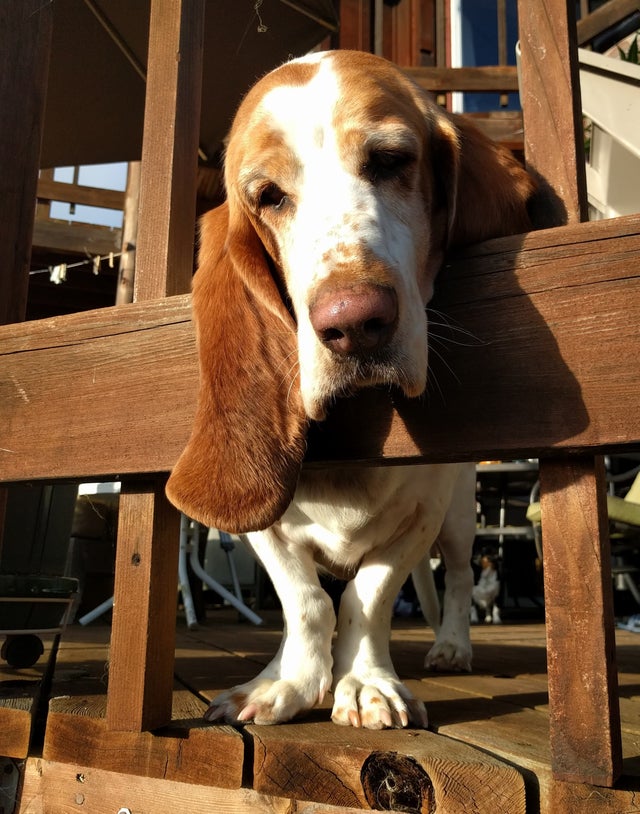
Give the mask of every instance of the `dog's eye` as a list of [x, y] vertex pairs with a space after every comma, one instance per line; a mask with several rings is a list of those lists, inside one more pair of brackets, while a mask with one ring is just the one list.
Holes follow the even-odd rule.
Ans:
[[367, 160], [362, 167], [362, 174], [373, 183], [394, 179], [401, 175], [415, 160], [413, 154], [405, 151], [397, 150], [376, 150], [371, 152]]
[[285, 192], [273, 183], [268, 183], [260, 192], [258, 198], [258, 206], [261, 208], [271, 208], [279, 211], [289, 199]]

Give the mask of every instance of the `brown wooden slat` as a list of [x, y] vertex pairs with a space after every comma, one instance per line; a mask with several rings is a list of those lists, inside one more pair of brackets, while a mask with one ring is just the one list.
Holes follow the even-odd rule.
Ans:
[[86, 256], [87, 251], [90, 255], [106, 256], [111, 252], [116, 253], [122, 249], [122, 230], [93, 224], [71, 223], [47, 219], [37, 219], [34, 227], [33, 246], [40, 251], [47, 251], [59, 253], [65, 255], [79, 255]]
[[0, 109], [4, 112], [0, 117], [0, 252], [0, 324], [22, 320], [26, 310], [29, 262], [35, 208], [34, 204], [39, 162], [39, 157], [51, 38], [53, 5], [35, 0], [9, 0], [0, 4]]
[[440, 93], [457, 91], [480, 92], [513, 92], [518, 91], [518, 78], [516, 66], [490, 66], [455, 68], [429, 67], [403, 67], [402, 70], [424, 89], [434, 93]]
[[609, 0], [594, 11], [577, 22], [577, 39], [580, 46], [584, 45], [603, 32], [634, 12], [638, 10], [638, 0]]
[[161, 479], [155, 479], [146, 486], [123, 484], [120, 498], [115, 588], [108, 703], [106, 721], [110, 729], [133, 731], [156, 728], [167, 724], [171, 717], [175, 636], [175, 608], [178, 576], [179, 513], [164, 497], [164, 485]]
[[[26, 764], [23, 797], [25, 804], [15, 814], [30, 814], [34, 811], [47, 811], [68, 814], [78, 809], [89, 811], [93, 814], [112, 814], [122, 809], [149, 814], [165, 814], [176, 811], [187, 811], [191, 814], [292, 814], [359, 814], [361, 809], [328, 806], [311, 802], [293, 802], [288, 798], [266, 796], [250, 789], [226, 789], [211, 785], [183, 783], [175, 781], [141, 777], [125, 773], [115, 773], [96, 768], [84, 767], [78, 763], [67, 764], [32, 758]], [[387, 814], [402, 814], [398, 810]]]
[[44, 178], [39, 178], [37, 186], [37, 196], [38, 200], [58, 201], [98, 207], [117, 209], [123, 209], [125, 197], [123, 191], [90, 187], [54, 181]]
[[340, 48], [367, 51], [371, 51], [372, 7], [370, 0], [340, 0], [340, 23], [339, 36]]
[[524, 151], [524, 131], [521, 111], [504, 111], [493, 111], [485, 113], [468, 113], [463, 115], [471, 120], [477, 128], [494, 141], [502, 143], [513, 150]]
[[320, 803], [363, 808], [453, 812], [464, 811], [473, 799], [474, 811], [495, 814], [525, 814], [526, 804], [523, 777], [516, 769], [468, 746], [426, 731], [379, 732], [340, 728], [329, 722], [309, 724], [299, 723], [274, 727], [246, 727], [254, 742], [254, 788], [266, 794], [305, 799], [312, 797]]
[[[398, 401], [390, 415], [386, 401], [367, 392], [345, 405], [344, 426], [354, 425], [333, 445], [329, 432], [321, 433], [322, 447], [314, 454], [327, 460], [393, 458], [410, 455], [432, 460], [517, 457], [582, 447], [597, 450], [640, 441], [637, 407], [640, 356], [637, 326], [640, 318], [640, 217], [636, 216], [492, 241], [473, 249], [443, 272], [437, 304], [454, 328], [434, 328], [446, 343], [437, 350], [445, 355], [427, 403]], [[187, 295], [0, 329], [0, 479], [7, 481], [168, 471], [188, 438], [197, 392], [197, 361]], [[372, 410], [366, 434], [362, 432], [361, 410], [364, 404]], [[474, 421], [468, 421], [469, 392], [474, 394]], [[439, 367], [435, 351], [431, 365]]]
[[228, 726], [208, 726], [203, 717], [205, 706], [186, 690], [173, 692], [172, 720], [169, 725], [155, 732], [111, 731], [107, 728], [105, 717], [107, 700], [105, 695], [67, 695], [51, 698], [43, 755], [44, 759], [70, 763], [77, 763], [113, 772], [121, 772], [144, 777], [193, 783], [205, 783], [224, 788], [237, 788], [241, 787], [244, 758], [244, 744], [241, 733]]
[[204, 11], [204, 0], [156, 0], [152, 3], [140, 190], [140, 214], [134, 292], [136, 301], [189, 292], [193, 270], [194, 225], [196, 208], [197, 164], [202, 76]]
[[[197, 162], [204, 31], [204, 0], [152, 0], [140, 189], [139, 221], [134, 284], [134, 300], [140, 301], [189, 291], [192, 277], [197, 175]], [[174, 612], [176, 594], [179, 535], [179, 513], [165, 499], [163, 478], [156, 478], [140, 489], [123, 483], [120, 502], [109, 695], [106, 722], [111, 730], [139, 730], [162, 726], [170, 720], [175, 635]]]
[[622, 770], [622, 751], [615, 655], [614, 625], [605, 478], [603, 460], [581, 456], [568, 463], [564, 460], [541, 460], [540, 465], [541, 502], [544, 551], [545, 599], [547, 618], [549, 693], [551, 722], [550, 731], [554, 773], [558, 779], [611, 786]]
[[[110, 627], [95, 623], [88, 627], [67, 628], [58, 651], [52, 684], [43, 753], [46, 760], [80, 764], [114, 772], [193, 783], [206, 783], [227, 788], [240, 788], [244, 762], [244, 743], [241, 734], [229, 726], [211, 726], [203, 720], [204, 702], [183, 688], [174, 688], [170, 724], [157, 732], [109, 731], [105, 721], [107, 703], [106, 692], [108, 674]], [[193, 644], [188, 655], [193, 657]]]
[[0, 749], [3, 756], [22, 759], [28, 756], [34, 707], [34, 696], [29, 689], [23, 693], [17, 690], [15, 699], [11, 697], [5, 689], [0, 707]]
[[[0, 658], [0, 755], [21, 759], [25, 758], [29, 753], [33, 725], [36, 719], [44, 678], [52, 653], [53, 635], [42, 635], [44, 652], [36, 664], [27, 668], [12, 668]], [[2, 623], [3, 606], [0, 602], [0, 643], [4, 641], [4, 632], [1, 627]]]
[[[548, 633], [549, 689], [551, 715], [550, 736], [554, 774], [559, 779], [612, 785], [622, 769], [622, 748], [617, 697], [612, 589], [609, 567], [608, 519], [605, 500], [603, 461], [584, 455], [579, 458], [541, 461], [541, 496], [545, 575], [545, 609]], [[525, 156], [527, 164], [548, 180], [565, 206], [569, 223], [587, 219], [587, 202], [583, 129], [577, 54], [575, 4], [561, 0], [543, 0], [535, 5], [521, 0], [518, 5], [522, 65], [522, 100], [525, 129]], [[597, 312], [596, 301], [575, 302], [574, 320], [579, 321], [591, 306]], [[579, 619], [581, 623], [580, 643], [568, 644], [568, 637]], [[604, 337], [594, 325], [590, 337], [597, 348]], [[584, 360], [583, 366], [603, 364], [596, 351], [593, 358]], [[585, 412], [586, 421], [597, 421], [598, 409]], [[563, 398], [562, 410], [572, 409], [571, 399]], [[622, 245], [618, 240], [610, 249], [612, 256]], [[626, 304], [620, 299], [617, 306], [623, 314]], [[567, 556], [566, 542], [571, 541], [571, 556]], [[634, 432], [620, 436], [632, 441]], [[546, 324], [555, 325], [548, 315]]]
[[525, 155], [527, 164], [546, 179], [565, 205], [569, 223], [587, 219], [587, 204], [583, 130], [577, 54], [575, 11], [573, 4], [564, 0], [541, 0], [535, 3], [519, 0], [518, 9], [521, 56], [521, 82], [520, 95], [523, 111], [525, 134]]

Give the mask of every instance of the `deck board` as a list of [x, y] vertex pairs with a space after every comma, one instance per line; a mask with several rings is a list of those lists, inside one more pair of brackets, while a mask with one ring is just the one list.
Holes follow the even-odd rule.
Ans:
[[[37, 712], [41, 686], [52, 650], [54, 636], [45, 634], [41, 637], [44, 647], [44, 653], [33, 667], [19, 669], [10, 667], [6, 662], [0, 659], [0, 755], [20, 759], [28, 755], [34, 721]], [[4, 635], [0, 633], [0, 640]]]
[[[281, 622], [278, 612], [267, 612], [262, 627], [241, 622], [235, 610], [209, 610], [207, 623], [192, 631], [179, 618], [176, 645], [176, 677], [172, 724], [163, 730], [138, 734], [108, 731], [105, 720], [110, 628], [99, 621], [86, 628], [75, 625], [66, 630], [58, 654], [41, 763], [37, 771], [29, 762], [27, 787], [37, 785], [38, 770], [51, 779], [53, 771], [66, 778], [64, 767], [70, 764], [78, 770], [69, 774], [68, 783], [80, 772], [110, 772], [116, 783], [148, 789], [160, 778], [167, 782], [166, 789], [189, 789], [194, 800], [211, 800], [210, 789], [214, 786], [231, 810], [289, 810], [285, 801], [309, 811], [354, 811], [368, 806], [362, 771], [369, 755], [409, 757], [410, 763], [392, 767], [401, 777], [408, 767], [426, 772], [444, 812], [462, 812], [464, 795], [475, 799], [478, 811], [515, 813], [540, 809], [541, 814], [554, 814], [559, 811], [606, 812], [633, 811], [640, 775], [640, 638], [629, 631], [616, 630], [623, 736], [624, 776], [614, 790], [554, 781], [551, 772], [544, 624], [511, 624], [473, 627], [474, 667], [473, 674], [425, 674], [421, 664], [434, 636], [419, 620], [395, 620], [391, 648], [395, 666], [413, 691], [427, 703], [431, 731], [357, 731], [334, 726], [329, 721], [331, 698], [298, 722], [276, 727], [245, 726], [243, 730], [206, 724], [201, 717], [207, 700], [223, 689], [253, 677], [275, 653], [280, 639]], [[45, 787], [57, 789], [64, 779]], [[39, 785], [42, 795], [53, 793]]]

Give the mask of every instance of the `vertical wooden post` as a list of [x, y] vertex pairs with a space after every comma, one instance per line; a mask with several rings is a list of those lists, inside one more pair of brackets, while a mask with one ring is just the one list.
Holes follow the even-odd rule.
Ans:
[[550, 183], [566, 207], [568, 223], [587, 220], [586, 174], [584, 155], [584, 140], [577, 54], [577, 36], [574, 4], [569, 0], [519, 0], [518, 9], [521, 58], [521, 79], [520, 94], [523, 111], [525, 156], [528, 166], [538, 172]]
[[193, 271], [193, 257], [196, 205], [197, 161], [202, 79], [204, 1], [200, 0], [152, 0], [150, 34], [140, 188], [140, 206], [134, 299], [138, 301], [189, 292]]
[[0, 324], [22, 321], [25, 315], [28, 286], [28, 279], [37, 185], [52, 28], [52, 4], [34, 0], [5, 0], [0, 5], [0, 146], [0, 292]]
[[[51, 42], [53, 5], [39, 0], [4, 0], [0, 5], [0, 124], [0, 325], [20, 321], [25, 317], [28, 290], [29, 270], [37, 184]], [[0, 488], [0, 549], [1, 553], [7, 495], [7, 488]]]
[[[135, 284], [136, 301], [187, 292], [190, 287], [193, 265], [197, 156], [203, 49], [204, 0], [152, 0], [145, 118]], [[124, 484], [120, 502], [115, 591], [107, 713], [107, 727], [118, 730], [153, 729], [167, 724], [171, 718], [179, 530], [179, 514], [168, 502], [164, 493], [164, 478], [155, 478], [153, 482]]]
[[[550, 711], [550, 732], [553, 773], [558, 779], [611, 786], [621, 771], [622, 754], [618, 700], [610, 552], [603, 461], [599, 456], [574, 456], [540, 461], [541, 502], [544, 560]], [[564, 204], [569, 223], [588, 219], [581, 101], [578, 72], [575, 4], [570, 0], [519, 0], [518, 6], [521, 53], [521, 95], [525, 133], [525, 154], [527, 165], [546, 179]]]
[[164, 479], [157, 478], [149, 482], [123, 484], [120, 503], [116, 559], [116, 573], [107, 712], [107, 722], [110, 729], [136, 731], [156, 728], [170, 721], [173, 686], [179, 528], [179, 514], [164, 497]]
[[369, 0], [341, 0], [340, 7], [339, 48], [359, 50], [368, 52], [372, 50], [372, 19], [373, 7]]
[[558, 779], [611, 786], [621, 771], [621, 738], [617, 686], [612, 586], [604, 466], [601, 457], [576, 456], [568, 461], [564, 459], [541, 461], [540, 478], [548, 652], [548, 664], [552, 759], [554, 773]]

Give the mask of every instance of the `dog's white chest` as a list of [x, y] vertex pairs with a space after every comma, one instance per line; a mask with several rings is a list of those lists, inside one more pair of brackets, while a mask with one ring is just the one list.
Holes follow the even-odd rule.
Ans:
[[458, 469], [457, 465], [399, 467], [347, 468], [321, 472], [310, 471], [303, 473], [293, 502], [278, 524], [283, 537], [301, 545], [314, 545], [323, 563], [333, 563], [340, 568], [353, 568], [369, 552], [377, 548], [390, 545], [417, 522], [423, 522], [427, 516], [433, 524], [441, 523], [450, 500]]

